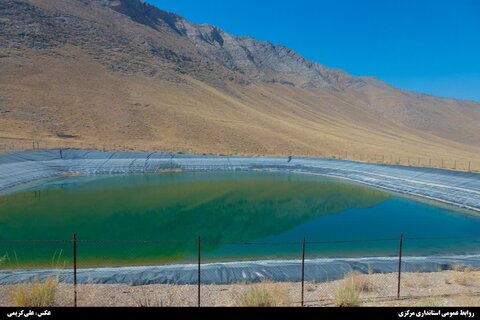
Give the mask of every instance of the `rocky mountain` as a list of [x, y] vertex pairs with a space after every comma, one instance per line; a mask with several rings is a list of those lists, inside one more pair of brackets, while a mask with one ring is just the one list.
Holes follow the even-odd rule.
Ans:
[[[307, 60], [291, 49], [248, 37], [239, 37], [228, 34], [216, 27], [209, 25], [195, 25], [177, 15], [160, 10], [140, 0], [103, 0], [81, 1], [75, 5], [77, 10], [105, 10], [104, 15], [118, 13], [117, 19], [125, 18], [158, 32], [156, 37], [141, 38], [134, 34], [129, 34], [128, 30], [109, 30], [107, 21], [98, 21], [86, 20], [71, 13], [59, 11], [44, 11], [30, 2], [14, 0], [3, 2], [1, 8], [4, 15], [1, 22], [7, 37], [6, 44], [12, 46], [21, 46], [34, 49], [51, 49], [68, 43], [89, 50], [94, 57], [115, 71], [142, 72], [148, 75], [155, 75], [155, 69], [150, 63], [145, 64], [143, 59], [148, 58], [157, 60], [159, 68], [168, 63], [172, 63], [178, 66], [178, 72], [196, 74], [194, 66], [202, 67], [214, 74], [216, 79], [222, 72], [228, 76], [227, 80], [233, 80], [242, 84], [258, 80], [270, 83], [280, 83], [304, 88], [315, 87], [343, 88], [350, 85], [363, 84], [361, 79], [352, 77], [340, 70], [333, 70]], [[123, 59], [112, 59], [112, 52], [121, 53]], [[47, 1], [38, 3], [51, 8]], [[177, 47], [173, 42], [185, 42]]]
[[118, 144], [172, 151], [203, 153], [288, 154], [318, 155], [323, 154], [343, 155], [346, 151], [387, 154], [452, 157], [475, 159], [480, 151], [480, 104], [469, 101], [446, 99], [399, 90], [375, 78], [352, 76], [341, 70], [329, 68], [308, 60], [289, 48], [245, 36], [230, 35], [216, 26], [194, 24], [175, 14], [163, 11], [139, 0], [0, 0], [0, 135], [3, 140], [29, 140], [35, 138], [56, 143]]

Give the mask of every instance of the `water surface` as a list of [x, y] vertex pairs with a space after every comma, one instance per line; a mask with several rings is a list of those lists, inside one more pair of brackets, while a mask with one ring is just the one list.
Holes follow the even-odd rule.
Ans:
[[[480, 238], [468, 238], [480, 235], [480, 220], [478, 216], [400, 196], [340, 180], [311, 175], [302, 175], [290, 173], [241, 172], [237, 173], [186, 173], [85, 177], [65, 177], [1, 198], [0, 207], [0, 257], [4, 257], [0, 267], [51, 266], [70, 266], [72, 253], [71, 237], [75, 232], [79, 240], [77, 247], [80, 266], [107, 266], [191, 262], [196, 258], [196, 237], [201, 236], [204, 261], [225, 261], [247, 259], [288, 259], [300, 257], [303, 236], [310, 242], [307, 246], [307, 258], [397, 255], [399, 234], [403, 232], [406, 237], [441, 237], [447, 239], [417, 240], [405, 240], [405, 253], [412, 255], [455, 254], [476, 253], [480, 251]], [[37, 243], [20, 241], [29, 239], [43, 240]], [[67, 240], [64, 242], [47, 242], [51, 240]], [[350, 242], [345, 240], [364, 240], [357, 242]], [[4, 240], [21, 240], [12, 243]]]

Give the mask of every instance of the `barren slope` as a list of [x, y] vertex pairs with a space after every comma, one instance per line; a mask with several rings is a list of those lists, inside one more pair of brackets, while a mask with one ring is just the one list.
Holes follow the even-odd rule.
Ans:
[[113, 144], [175, 152], [272, 155], [334, 155], [343, 157], [346, 152], [466, 160], [477, 160], [480, 153], [480, 104], [472, 102], [439, 98], [398, 90], [376, 79], [351, 76], [339, 70], [330, 69], [305, 59], [290, 49], [245, 37], [235, 37], [209, 25], [194, 25], [175, 15], [161, 11], [137, 1], [5, 0], [0, 3], [0, 135], [5, 142], [9, 138], [46, 141], [56, 144], [90, 144], [100, 147]]

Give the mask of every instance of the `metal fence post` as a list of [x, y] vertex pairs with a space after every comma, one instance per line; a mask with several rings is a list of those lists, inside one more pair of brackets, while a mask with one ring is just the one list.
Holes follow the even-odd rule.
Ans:
[[306, 239], [304, 235], [302, 245], [302, 263], [301, 282], [302, 280], [301, 289], [301, 305], [303, 308], [304, 304], [304, 291], [305, 273], [305, 251]]
[[73, 235], [73, 258], [74, 276], [73, 278], [74, 282], [74, 307], [77, 307], [77, 238], [75, 232]]
[[197, 282], [198, 280], [197, 287], [197, 292], [198, 296], [197, 297], [198, 307], [202, 306], [201, 305], [201, 238], [199, 235], [197, 238], [197, 242], [198, 260], [198, 268], [197, 273], [198, 271]]
[[401, 299], [400, 298], [401, 282], [401, 273], [402, 269], [401, 268], [402, 264], [402, 260], [403, 242], [403, 233], [401, 233], [400, 236], [399, 254], [398, 271], [398, 279], [397, 296], [397, 300]]

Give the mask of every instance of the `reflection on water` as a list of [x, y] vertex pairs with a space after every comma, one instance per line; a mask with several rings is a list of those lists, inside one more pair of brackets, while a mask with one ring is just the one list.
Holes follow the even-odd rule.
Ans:
[[[70, 239], [74, 231], [80, 240], [144, 240], [165, 241], [169, 243], [141, 243], [79, 242], [78, 249], [80, 265], [111, 265], [190, 261], [196, 254], [195, 236], [200, 235], [204, 243], [203, 251], [207, 259], [227, 259], [294, 256], [299, 246], [247, 246], [219, 245], [226, 242], [275, 241], [299, 241], [304, 234], [311, 240], [366, 239], [397, 236], [399, 227], [407, 227], [416, 220], [437, 219], [444, 220], [446, 230], [453, 225], [465, 232], [479, 231], [479, 218], [468, 217], [442, 209], [395, 197], [381, 191], [336, 180], [313, 176], [278, 173], [192, 173], [103, 177], [73, 177], [57, 180], [31, 190], [6, 197], [0, 204], [0, 239]], [[0, 243], [0, 255], [5, 251], [7, 265], [43, 264], [56, 266], [71, 263], [71, 243]], [[324, 256], [361, 254], [386, 253], [381, 244], [365, 246], [318, 245], [318, 250], [311, 247], [312, 251]]]

